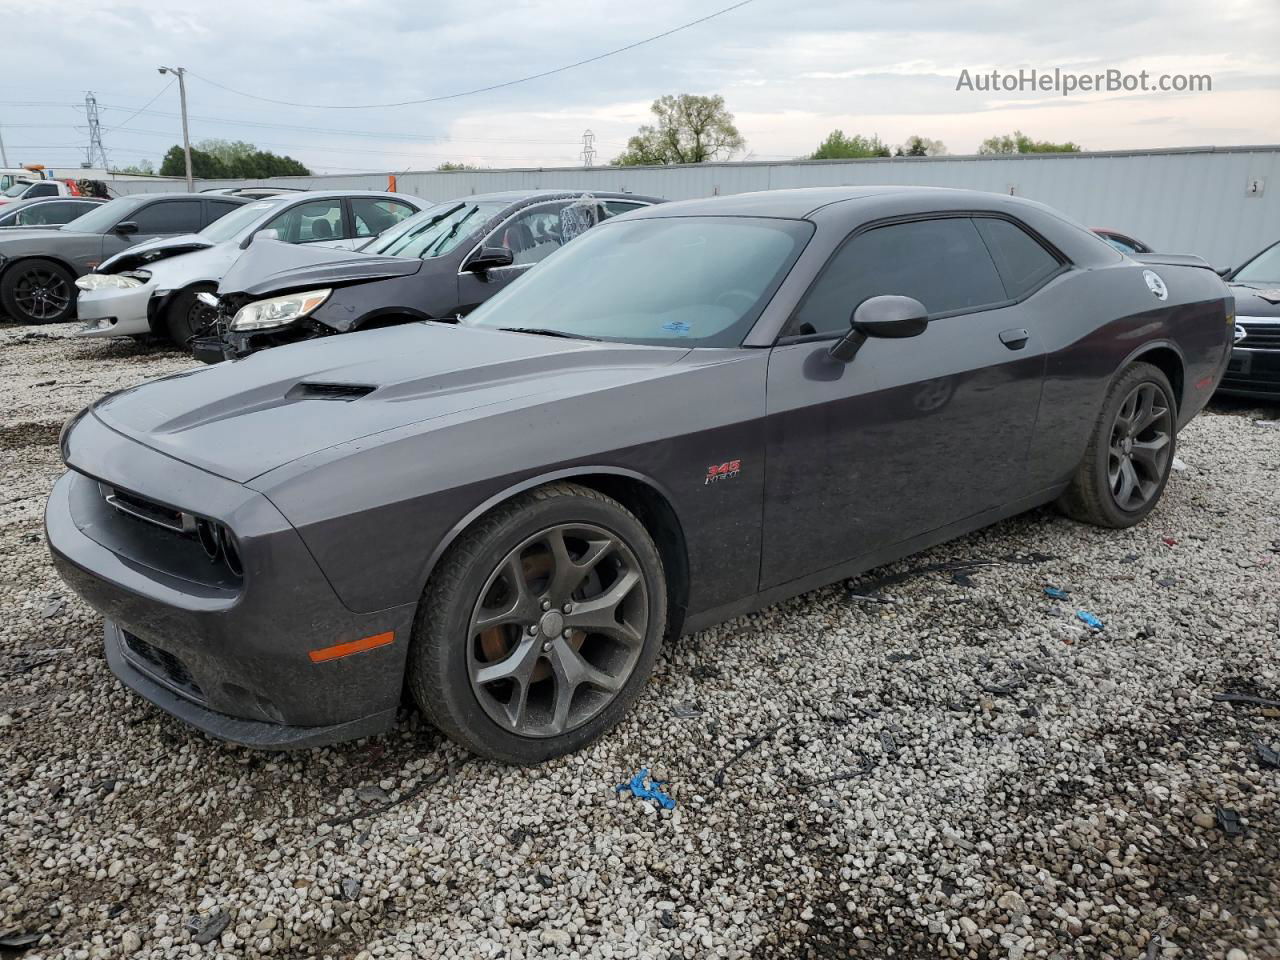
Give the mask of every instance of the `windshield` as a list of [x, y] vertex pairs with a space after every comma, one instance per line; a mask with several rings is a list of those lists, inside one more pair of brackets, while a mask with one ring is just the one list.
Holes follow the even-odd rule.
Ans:
[[141, 204], [142, 200], [130, 197], [113, 200], [96, 207], [89, 212], [64, 225], [61, 229], [74, 232], [105, 233], [130, 212]]
[[27, 182], [17, 181], [3, 191], [3, 196], [8, 197], [15, 197], [19, 196], [29, 188], [31, 184]]
[[642, 344], [722, 347], [739, 345], [812, 234], [812, 225], [802, 221], [737, 217], [649, 218], [605, 223], [560, 249], [468, 316], [463, 322], [477, 327], [552, 331], [567, 335]]
[[1280, 283], [1280, 242], [1266, 249], [1240, 268], [1238, 272], [1231, 278], [1233, 282], [1246, 283]]
[[243, 205], [205, 227], [199, 234], [203, 239], [215, 244], [240, 238], [272, 212], [278, 209], [285, 201], [264, 200]]
[[427, 259], [447, 254], [482, 229], [492, 226], [492, 222], [509, 204], [497, 201], [465, 201], [445, 203], [411, 217], [380, 235], [375, 241], [362, 248], [362, 252], [390, 256]]

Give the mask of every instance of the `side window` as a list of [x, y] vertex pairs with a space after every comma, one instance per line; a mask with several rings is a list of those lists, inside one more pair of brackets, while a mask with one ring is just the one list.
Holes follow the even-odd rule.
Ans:
[[417, 212], [407, 204], [394, 200], [356, 197], [350, 200], [351, 209], [355, 226], [355, 236], [360, 238], [375, 236]]
[[878, 295], [910, 296], [920, 301], [931, 315], [974, 308], [1007, 300], [994, 264], [973, 222], [965, 216], [894, 224], [866, 231], [845, 242], [823, 269], [806, 294], [788, 327], [788, 334], [841, 333], [847, 331], [852, 311], [865, 300]]
[[54, 196], [58, 196], [58, 189], [55, 184], [47, 182], [41, 182], [33, 185], [25, 194], [24, 198], [28, 199], [32, 198]]
[[1009, 299], [1019, 299], [1037, 287], [1048, 277], [1057, 271], [1061, 265], [1058, 259], [1025, 231], [1010, 221], [993, 218], [977, 218], [975, 222], [995, 262]]
[[498, 228], [484, 243], [488, 245], [505, 246], [513, 252], [513, 265], [530, 265], [540, 262], [561, 246], [567, 231], [570, 240], [576, 233], [576, 221], [569, 224], [562, 223], [562, 214], [570, 205], [567, 201], [549, 204], [540, 204], [524, 210]]
[[226, 215], [239, 208], [240, 204], [230, 203], [226, 201], [210, 200], [206, 201], [208, 209], [207, 214], [206, 224], [214, 222]]
[[153, 203], [140, 210], [133, 216], [125, 218], [135, 221], [138, 225], [138, 233], [143, 235], [152, 234], [180, 234], [195, 233], [202, 228], [202, 203], [199, 199], [162, 201]]
[[642, 203], [626, 201], [612, 200], [603, 200], [599, 202], [600, 212], [600, 221], [602, 222], [607, 219], [648, 205]]
[[340, 239], [344, 236], [341, 198], [305, 202], [295, 205], [265, 224], [265, 228], [276, 230], [281, 241], [295, 244]]

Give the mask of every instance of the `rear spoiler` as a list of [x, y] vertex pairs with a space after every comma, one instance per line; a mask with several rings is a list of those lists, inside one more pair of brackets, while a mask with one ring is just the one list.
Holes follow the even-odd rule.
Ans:
[[1152, 253], [1146, 254], [1130, 254], [1131, 259], [1145, 264], [1194, 267], [1214, 271], [1213, 267], [1202, 258], [1194, 255], [1187, 255]]

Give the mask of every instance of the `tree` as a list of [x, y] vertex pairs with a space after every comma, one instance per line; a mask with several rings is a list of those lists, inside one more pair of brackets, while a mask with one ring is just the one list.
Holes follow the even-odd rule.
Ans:
[[115, 172], [124, 174], [135, 175], [155, 175], [155, 168], [153, 163], [149, 160], [143, 159], [134, 164], [130, 164], [120, 168], [116, 168]]
[[665, 95], [652, 103], [651, 111], [657, 118], [656, 125], [643, 125], [629, 140], [627, 150], [612, 161], [612, 165], [646, 165], [699, 163], [728, 158], [745, 147], [745, 142], [735, 125], [733, 115], [726, 109], [723, 96]]
[[1016, 129], [1012, 134], [993, 136], [983, 141], [978, 150], [980, 155], [1004, 155], [1038, 153], [1070, 153], [1081, 152], [1082, 148], [1074, 142], [1057, 143], [1049, 141], [1036, 141]]
[[897, 147], [894, 156], [901, 157], [943, 156], [947, 154], [947, 149], [943, 141], [913, 135], [903, 144]]
[[438, 165], [437, 170], [443, 172], [459, 171], [474, 170], [479, 168], [472, 165], [461, 162], [447, 161]]
[[847, 136], [839, 128], [831, 132], [809, 159], [838, 159], [880, 157], [887, 157], [891, 155], [890, 148], [881, 141], [878, 136], [865, 137], [858, 134]]
[[[192, 147], [191, 152], [193, 177], [205, 179], [260, 179], [281, 176], [308, 176], [312, 173], [306, 166], [288, 156], [278, 156], [268, 151], [261, 151], [249, 143], [214, 140], [205, 140]], [[165, 154], [159, 173], [164, 176], [185, 176], [185, 162], [182, 146], [176, 145]]]

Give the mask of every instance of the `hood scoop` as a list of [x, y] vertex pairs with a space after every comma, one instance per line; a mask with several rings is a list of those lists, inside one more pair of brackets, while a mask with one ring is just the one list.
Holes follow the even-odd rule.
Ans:
[[296, 385], [287, 392], [286, 398], [292, 400], [325, 400], [350, 402], [372, 393], [377, 387], [370, 385], [335, 383], [305, 382]]

